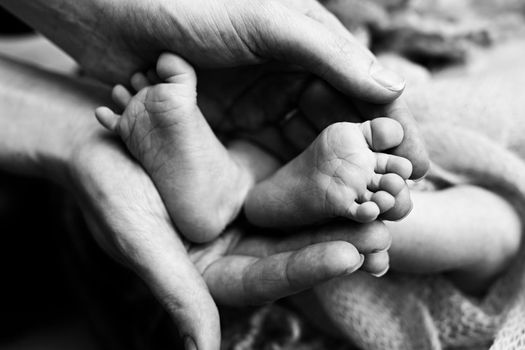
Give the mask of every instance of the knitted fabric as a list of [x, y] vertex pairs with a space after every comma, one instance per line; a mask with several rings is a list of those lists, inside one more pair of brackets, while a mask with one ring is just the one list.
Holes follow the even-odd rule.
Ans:
[[[358, 273], [346, 278], [331, 281], [315, 289], [315, 294], [326, 315], [344, 338], [363, 349], [404, 349], [433, 350], [451, 348], [474, 349], [500, 349], [504, 350], [525, 349], [525, 250], [523, 246], [518, 257], [506, 273], [497, 280], [482, 298], [473, 298], [464, 294], [442, 276], [418, 276], [393, 273], [378, 279], [362, 273]], [[525, 150], [523, 114], [510, 111], [503, 113], [491, 113], [491, 109], [482, 105], [481, 109], [447, 115], [435, 109], [417, 117], [434, 166], [429, 176], [430, 180], [444, 181], [450, 184], [472, 184], [496, 191], [514, 204], [523, 218], [525, 199]], [[464, 6], [493, 7], [488, 13], [496, 17], [496, 12], [511, 9], [510, 2], [463, 2]], [[435, 2], [418, 2], [428, 7]], [[517, 6], [524, 6], [523, 2], [513, 2]], [[520, 12], [514, 11], [522, 22]]]
[[[419, 277], [394, 273], [379, 279], [361, 273], [347, 278], [332, 281], [316, 288], [315, 292], [327, 315], [345, 337], [364, 349], [438, 349], [458, 347], [481, 348], [504, 349], [525, 349], [525, 250], [521, 249], [520, 254], [506, 274], [496, 281], [483, 298], [475, 299], [463, 294], [444, 278], [439, 276]], [[525, 200], [525, 164], [519, 157], [480, 134], [469, 132], [456, 126], [432, 126], [422, 127], [432, 159], [437, 163], [436, 168], [445, 167], [436, 172], [441, 173], [446, 180], [453, 178], [459, 182], [472, 183], [497, 188], [521, 209]]]
[[[525, 349], [525, 249], [522, 249], [512, 266], [491, 287], [482, 298], [475, 298], [464, 294], [441, 275], [425, 276], [391, 273], [381, 279], [359, 272], [347, 277], [331, 281], [314, 289], [317, 301], [335, 329], [347, 342], [365, 350], [396, 349], [436, 350], [450, 348], [473, 349], [500, 349], [504, 350]], [[487, 137], [493, 130], [487, 130], [486, 135], [462, 127], [460, 121], [454, 124], [434, 123], [422, 123], [421, 129], [435, 167], [428, 178], [453, 183], [469, 183], [490, 188], [499, 192], [516, 205], [521, 212], [525, 201], [525, 162], [513, 152], [506, 149], [500, 139], [498, 144]], [[235, 349], [319, 349], [319, 338], [305, 343], [299, 332], [305, 326], [295, 327], [294, 336], [283, 337], [290, 340], [285, 344], [275, 343], [275, 337], [266, 337], [266, 346], [246, 346], [255, 344], [254, 335], [260, 333], [261, 325], [269, 319], [265, 315], [271, 315], [274, 323], [279, 325], [294, 324], [301, 317], [275, 306], [269, 306], [254, 314], [252, 318], [251, 331], [245, 334], [243, 346], [226, 346]], [[318, 315], [311, 303], [298, 301], [297, 306], [310, 319], [317, 319]], [[521, 128], [521, 123], [510, 123], [508, 127]]]
[[[275, 305], [266, 306], [252, 314], [247, 331], [223, 347], [230, 349], [312, 349], [337, 347], [322, 342], [331, 337], [325, 333], [311, 331], [304, 322], [305, 318], [345, 339], [346, 348], [353, 345], [365, 350], [400, 349], [434, 350], [451, 348], [509, 350], [525, 349], [525, 250], [523, 247], [512, 265], [481, 298], [466, 296], [442, 275], [418, 276], [391, 272], [380, 279], [359, 272], [345, 278], [330, 281], [314, 289], [316, 305], [311, 300], [295, 302], [298, 313]], [[502, 99], [498, 85], [491, 96], [458, 96], [464, 99], [444, 113], [441, 107], [448, 100], [439, 101], [428, 108], [419, 105], [413, 107], [426, 112], [416, 116], [433, 164], [428, 183], [471, 184], [495, 191], [514, 204], [522, 217], [525, 206], [525, 126], [522, 112], [501, 108], [513, 102]], [[374, 35], [357, 36], [365, 43], [372, 38], [383, 38], [373, 46], [382, 46], [383, 50], [424, 58], [424, 62], [465, 60], [472, 43], [485, 45], [525, 31], [524, 2], [517, 0], [484, 1], [458, 0], [451, 1], [323, 0], [324, 4], [350, 29], [369, 28]], [[274, 334], [262, 331], [267, 322], [283, 326], [281, 330], [289, 336], [279, 336], [287, 341], [279, 341]], [[447, 81], [443, 92], [463, 88], [460, 76], [453, 87]], [[408, 73], [409, 89], [422, 79], [414, 79]], [[502, 60], [496, 66], [513, 68]], [[319, 307], [327, 321], [319, 321]], [[291, 332], [289, 324], [300, 325]], [[495, 100], [500, 104], [492, 110]], [[522, 47], [523, 41], [515, 44]], [[421, 98], [422, 105], [427, 99]]]

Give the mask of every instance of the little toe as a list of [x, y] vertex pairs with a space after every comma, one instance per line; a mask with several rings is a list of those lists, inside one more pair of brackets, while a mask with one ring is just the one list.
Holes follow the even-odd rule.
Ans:
[[[395, 203], [395, 199], [393, 195], [385, 191], [381, 191], [381, 186], [379, 185], [381, 181], [378, 179], [378, 185], [373, 190], [374, 192], [367, 190], [357, 198], [360, 203], [371, 202], [375, 203], [379, 208], [380, 213], [384, 213], [393, 207]], [[377, 175], [382, 177], [384, 175]]]
[[411, 175], [412, 171], [412, 163], [408, 159], [401, 157], [387, 154], [383, 153], [375, 153], [376, 157], [376, 165], [375, 172], [380, 174], [393, 173], [397, 174], [404, 179], [408, 179]]
[[390, 118], [378, 118], [368, 121], [362, 124], [363, 133], [371, 149], [375, 151], [384, 151], [396, 147], [402, 143], [404, 136], [404, 132], [402, 126], [396, 121]]
[[378, 207], [380, 211], [380, 213], [384, 213], [393, 208], [395, 204], [395, 200], [394, 196], [389, 193], [385, 191], [379, 191], [374, 193], [371, 199], [371, 201], [375, 203]]
[[385, 191], [395, 197], [407, 186], [405, 180], [398, 175], [393, 173], [383, 174], [385, 175], [375, 174], [373, 177], [372, 183], [369, 185], [369, 189], [373, 191]]
[[180, 57], [170, 53], [163, 53], [159, 58], [157, 65], [157, 73], [160, 79], [169, 83], [176, 84], [189, 84], [195, 87], [197, 82], [196, 74], [193, 68], [190, 64]]
[[408, 215], [412, 209], [413, 204], [410, 197], [410, 193], [409, 188], [405, 186], [401, 192], [395, 197], [395, 203], [394, 207], [389, 210], [381, 215], [382, 220], [396, 221], [402, 219]]
[[141, 90], [146, 87], [150, 86], [150, 82], [148, 78], [142, 73], [140, 72], [136, 72], [131, 78], [131, 82], [130, 80], [131, 85], [137, 92]]
[[375, 193], [371, 191], [367, 189], [367, 190], [363, 192], [363, 193], [358, 196], [358, 202], [362, 203], [371, 201], [374, 194]]
[[373, 201], [370, 201], [359, 204], [354, 202], [348, 210], [348, 218], [361, 223], [366, 223], [374, 221], [380, 214], [380, 210], [376, 203], [372, 202]]
[[117, 85], [113, 88], [112, 93], [112, 98], [115, 103], [121, 108], [124, 109], [128, 104], [132, 98], [132, 96], [128, 89], [121, 85]]

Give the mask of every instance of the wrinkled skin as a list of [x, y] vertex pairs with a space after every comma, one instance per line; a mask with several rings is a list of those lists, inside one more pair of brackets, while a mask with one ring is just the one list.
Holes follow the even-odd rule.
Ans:
[[[192, 245], [185, 243], [176, 230], [152, 182], [140, 165], [131, 160], [123, 148], [100, 129], [93, 133], [73, 152], [68, 166], [73, 190], [81, 200], [86, 217], [96, 239], [103, 249], [116, 259], [134, 270], [146, 282], [174, 319], [182, 336], [191, 337], [199, 349], [218, 349], [220, 342], [219, 318], [214, 300], [222, 304], [239, 305], [265, 303], [304, 290], [330, 279], [350, 274], [361, 267], [373, 273], [379, 273], [388, 263], [388, 248], [392, 238], [381, 222], [362, 225], [345, 222], [305, 230], [286, 237], [273, 237], [266, 232], [252, 232], [245, 227], [232, 228], [213, 242], [203, 245]], [[372, 257], [364, 265], [360, 253]]]

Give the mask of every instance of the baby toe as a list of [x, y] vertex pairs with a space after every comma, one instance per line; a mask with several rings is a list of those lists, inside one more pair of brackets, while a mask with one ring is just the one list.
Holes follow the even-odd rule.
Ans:
[[132, 96], [130, 92], [124, 86], [120, 85], [117, 85], [113, 88], [112, 93], [112, 98], [113, 100], [118, 106], [119, 107], [123, 109], [128, 105], [132, 98]]
[[131, 82], [130, 80], [131, 85], [136, 92], [137, 90], [137, 92], [150, 85], [150, 83], [147, 77], [142, 73], [138, 72], [139, 73], [135, 73], [131, 78]]
[[413, 204], [410, 197], [410, 193], [409, 188], [405, 186], [395, 197], [395, 203], [394, 207], [381, 215], [381, 219], [385, 220], [396, 221], [402, 219], [408, 215], [412, 209]]
[[362, 223], [366, 223], [374, 221], [380, 214], [380, 210], [377, 204], [371, 201], [370, 201], [359, 204], [354, 202], [348, 210], [349, 214], [347, 216], [348, 218], [356, 221]]
[[120, 116], [114, 113], [110, 108], [104, 106], [102, 107], [98, 107], [95, 111], [95, 115], [97, 119], [100, 123], [103, 126], [107, 129], [114, 132], [118, 132], [118, 127]]
[[374, 194], [375, 193], [367, 189], [360, 194], [358, 196], [358, 202], [362, 203], [366, 202], [371, 201]]
[[157, 73], [160, 79], [166, 82], [174, 84], [183, 84], [192, 86], [192, 87], [196, 85], [196, 74], [192, 66], [186, 61], [180, 57], [170, 53], [163, 53], [159, 58], [157, 65]]
[[371, 200], [372, 201], [377, 205], [381, 213], [384, 213], [389, 210], [393, 208], [395, 204], [395, 199], [392, 195], [385, 191], [378, 191], [373, 194]]
[[385, 191], [395, 197], [407, 186], [405, 180], [397, 174], [390, 173], [383, 175], [374, 175], [374, 182], [378, 184], [377, 186], [377, 190]]
[[384, 213], [393, 207], [395, 203], [395, 199], [394, 196], [385, 191], [380, 191], [378, 187], [373, 191], [367, 190], [358, 196], [358, 202], [362, 203], [371, 202], [375, 203], [379, 209], [379, 213]]
[[396, 121], [390, 118], [377, 118], [362, 124], [365, 137], [371, 149], [375, 151], [382, 151], [396, 147], [403, 141], [404, 133], [402, 126]]
[[412, 164], [408, 159], [401, 157], [387, 154], [383, 153], [376, 153], [376, 165], [375, 169], [376, 173], [383, 174], [390, 173], [394, 173], [402, 177], [403, 179], [407, 179], [411, 176], [413, 168], [412, 169]]

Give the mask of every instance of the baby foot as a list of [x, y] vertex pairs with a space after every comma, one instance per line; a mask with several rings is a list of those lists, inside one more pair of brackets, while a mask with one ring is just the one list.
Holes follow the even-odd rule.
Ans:
[[171, 54], [163, 54], [159, 59], [157, 66], [157, 74], [163, 83], [150, 86], [146, 76], [137, 73], [132, 79], [132, 84], [138, 92], [134, 97], [122, 86], [115, 87], [113, 94], [114, 101], [125, 110], [120, 116], [104, 106], [96, 110], [96, 114], [99, 121], [107, 128], [117, 133], [122, 139], [131, 153], [142, 165], [151, 177], [163, 199], [170, 216], [181, 233], [191, 241], [200, 243], [212, 240], [222, 232], [226, 225], [236, 217], [241, 207], [246, 194], [252, 185], [251, 180], [235, 157], [235, 152], [229, 153], [216, 137], [198, 108], [196, 98], [196, 76], [192, 67], [182, 59]]
[[405, 216], [411, 210], [411, 203], [405, 181], [411, 176], [412, 166], [408, 159], [374, 151], [383, 151], [398, 146], [402, 141], [404, 136], [402, 126], [397, 122], [388, 118], [379, 118], [361, 124], [344, 122], [333, 124], [325, 129], [305, 151], [278, 171], [271, 177], [255, 186], [249, 194], [245, 203], [245, 210], [248, 220], [259, 226], [276, 227], [312, 224], [332, 217], [343, 217], [359, 222], [370, 222], [376, 220], [383, 213], [389, 212], [390, 219], [397, 220]]

